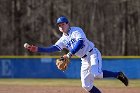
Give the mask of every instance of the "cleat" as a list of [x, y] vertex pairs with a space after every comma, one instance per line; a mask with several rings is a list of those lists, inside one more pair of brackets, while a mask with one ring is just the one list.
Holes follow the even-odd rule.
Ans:
[[119, 75], [118, 73], [117, 79], [118, 79], [123, 82], [125, 86], [128, 86], [128, 79], [124, 74], [123, 72], [119, 72]]

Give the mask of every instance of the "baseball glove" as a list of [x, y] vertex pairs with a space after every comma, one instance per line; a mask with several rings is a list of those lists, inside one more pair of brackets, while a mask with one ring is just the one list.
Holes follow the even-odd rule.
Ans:
[[70, 64], [69, 58], [65, 57], [62, 57], [56, 60], [56, 65], [58, 69], [63, 71], [67, 69], [69, 62]]

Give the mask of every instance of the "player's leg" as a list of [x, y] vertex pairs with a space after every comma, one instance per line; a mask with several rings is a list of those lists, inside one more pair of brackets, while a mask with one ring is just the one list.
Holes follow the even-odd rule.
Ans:
[[103, 78], [113, 77], [116, 78], [117, 77], [119, 73], [118, 72], [114, 72], [105, 70], [103, 70]]
[[[87, 92], [92, 93], [101, 93], [101, 91], [93, 85], [94, 77], [89, 73], [88, 72], [88, 71], [81, 70], [81, 78], [82, 86]], [[82, 74], [83, 73], [85, 74]], [[87, 73], [87, 74], [86, 75], [86, 73]]]
[[[128, 80], [126, 76], [125, 76], [123, 72], [115, 72], [111, 71], [103, 70], [103, 78], [107, 78], [111, 77], [116, 78], [123, 82], [127, 87], [128, 85]], [[96, 50], [98, 54], [98, 57], [99, 63], [102, 63], [102, 59], [100, 51], [98, 49]], [[100, 67], [101, 67], [101, 66], [100, 65]]]
[[104, 70], [103, 71], [103, 78], [106, 78], [111, 77], [119, 79], [121, 82], [122, 80], [122, 84], [123, 82], [125, 86], [128, 86], [128, 80], [126, 76], [125, 76], [123, 72], [115, 72]]
[[90, 89], [94, 86], [92, 85], [94, 84], [90, 83], [94, 81], [90, 79], [95, 77], [92, 77], [89, 72], [89, 64], [87, 60], [86, 59], [82, 59], [82, 60], [81, 64], [82, 62], [81, 67], [81, 79], [82, 87], [87, 91], [92, 90]]
[[[89, 62], [90, 60], [90, 67], [89, 71], [91, 76], [93, 76], [89, 79], [94, 80], [94, 78], [103, 78], [102, 65], [102, 61], [99, 61], [98, 56], [100, 57], [102, 57], [98, 55], [98, 53], [97, 49], [94, 49], [92, 53], [91, 54], [89, 60], [90, 58]], [[93, 85], [92, 89], [88, 92], [92, 93], [101, 93], [101, 92], [98, 88]], [[93, 82], [93, 81], [92, 80], [92, 82]]]
[[101, 93], [101, 92], [98, 88], [97, 89], [94, 85], [91, 90], [90, 89], [89, 93]]
[[82, 87], [87, 91], [90, 93], [101, 93], [100, 90], [93, 85], [94, 77], [91, 73], [90, 70], [90, 64], [86, 59], [82, 59], [81, 72], [81, 77]]

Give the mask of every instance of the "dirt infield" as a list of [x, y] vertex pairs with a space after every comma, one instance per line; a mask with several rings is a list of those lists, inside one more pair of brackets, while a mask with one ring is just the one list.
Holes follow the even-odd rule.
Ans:
[[[56, 87], [55, 85], [55, 87], [40, 85], [0, 85], [0, 93], [86, 93], [88, 92], [84, 92], [86, 91], [80, 87], [71, 87], [73, 86], [69, 87], [68, 86], [66, 87]], [[117, 88], [113, 87], [109, 88], [111, 87], [100, 87], [100, 89], [102, 92], [103, 93], [140, 93], [140, 88], [136, 87], [138, 88], [126, 87], [125, 87], [121, 88], [123, 87], [118, 88], [117, 86]]]

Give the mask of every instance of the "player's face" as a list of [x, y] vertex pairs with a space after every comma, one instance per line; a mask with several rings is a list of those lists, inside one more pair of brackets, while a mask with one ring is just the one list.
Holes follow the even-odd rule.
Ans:
[[67, 33], [69, 26], [69, 24], [65, 23], [59, 23], [58, 26], [59, 30], [64, 33]]

